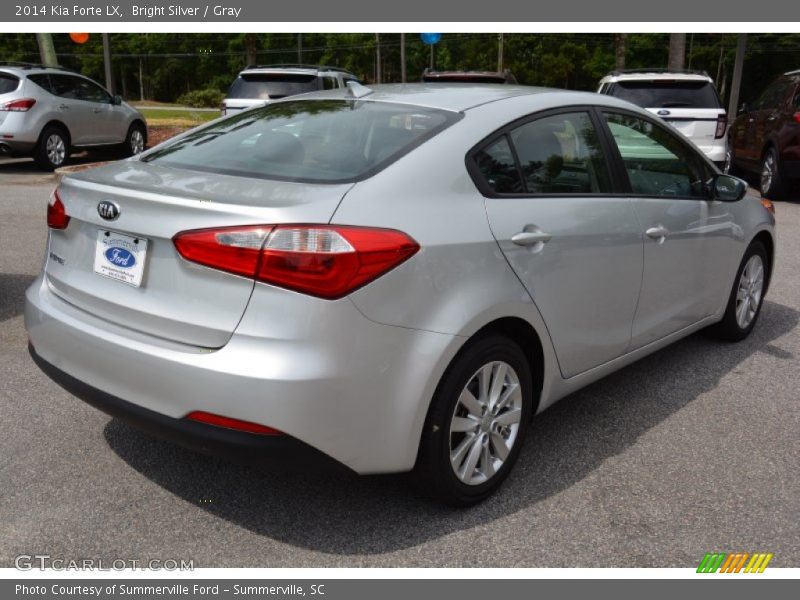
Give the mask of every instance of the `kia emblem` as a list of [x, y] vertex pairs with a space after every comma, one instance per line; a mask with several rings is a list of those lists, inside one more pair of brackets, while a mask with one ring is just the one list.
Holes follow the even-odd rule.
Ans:
[[104, 200], [99, 203], [97, 207], [98, 214], [104, 219], [110, 221], [116, 220], [120, 215], [120, 209], [118, 205], [112, 201]]

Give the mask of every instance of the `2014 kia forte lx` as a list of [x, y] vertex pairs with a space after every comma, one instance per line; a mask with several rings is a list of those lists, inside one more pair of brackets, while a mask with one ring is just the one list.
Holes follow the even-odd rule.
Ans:
[[480, 501], [499, 486], [517, 458], [531, 417], [574, 390], [703, 327], [730, 341], [744, 339], [755, 325], [772, 270], [775, 242], [771, 204], [748, 196], [742, 181], [722, 174], [684, 137], [643, 110], [608, 96], [512, 86], [415, 85], [366, 88], [352, 83], [349, 89], [314, 93], [278, 102], [212, 122], [131, 159], [65, 177], [52, 196], [48, 210], [49, 237], [44, 271], [28, 290], [25, 317], [34, 359], [56, 382], [93, 405], [168, 438], [207, 451], [287, 458], [319, 453], [361, 474], [411, 471], [439, 498], [458, 505]]

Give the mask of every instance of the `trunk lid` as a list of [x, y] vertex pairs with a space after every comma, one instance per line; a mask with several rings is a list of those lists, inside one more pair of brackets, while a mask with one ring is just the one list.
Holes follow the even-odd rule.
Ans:
[[[45, 276], [52, 291], [67, 302], [115, 324], [173, 341], [208, 348], [219, 348], [229, 340], [247, 305], [254, 285], [253, 280], [189, 263], [179, 256], [172, 241], [173, 235], [186, 230], [249, 224], [308, 223], [327, 223], [344, 195], [353, 184], [316, 184], [284, 182], [199, 172], [158, 166], [137, 161], [122, 161], [67, 177], [59, 186], [59, 195], [71, 220], [66, 230], [51, 230]], [[98, 239], [105, 231], [147, 241], [141, 285], [136, 287], [94, 272]], [[111, 222], [100, 217], [97, 206], [104, 201], [113, 202], [119, 209], [119, 217]]]
[[698, 145], [707, 145], [713, 143], [717, 126], [718, 117], [725, 114], [724, 109], [718, 108], [647, 108], [648, 111], [658, 116], [680, 132], [686, 137]]

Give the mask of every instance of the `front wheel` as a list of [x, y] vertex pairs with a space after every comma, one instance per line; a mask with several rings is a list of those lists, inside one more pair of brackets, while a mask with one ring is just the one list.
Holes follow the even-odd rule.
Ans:
[[146, 141], [146, 129], [142, 124], [137, 122], [132, 124], [129, 129], [125, 141], [122, 146], [121, 151], [123, 157], [127, 157], [136, 155], [140, 153], [145, 149]]
[[784, 190], [784, 184], [780, 174], [778, 153], [774, 147], [769, 147], [762, 159], [760, 181], [760, 189], [763, 197], [773, 199], [780, 199]]
[[492, 335], [475, 340], [457, 357], [444, 376], [436, 392], [424, 427], [417, 464], [414, 473], [423, 490], [445, 503], [457, 506], [468, 506], [481, 501], [494, 492], [508, 475], [519, 454], [530, 419], [532, 407], [532, 379], [530, 367], [523, 352], [516, 343], [503, 335]]
[[766, 284], [768, 280], [770, 267], [765, 247], [760, 241], [753, 241], [748, 248], [739, 267], [722, 321], [710, 328], [709, 332], [716, 337], [729, 341], [739, 341], [745, 339], [753, 329], [760, 313]]

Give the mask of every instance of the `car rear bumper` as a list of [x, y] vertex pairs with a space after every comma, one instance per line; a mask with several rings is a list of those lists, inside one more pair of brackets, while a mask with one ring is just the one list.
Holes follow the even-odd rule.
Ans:
[[59, 369], [38, 355], [33, 345], [29, 343], [29, 353], [39, 368], [54, 381], [73, 395], [96, 408], [155, 436], [196, 451], [221, 457], [244, 464], [264, 465], [282, 470], [289, 469], [346, 469], [341, 463], [288, 435], [257, 435], [183, 419], [172, 418], [114, 396], [91, 386]]
[[[40, 276], [26, 292], [25, 324], [38, 362], [45, 372], [87, 401], [148, 430], [157, 430], [186, 445], [212, 452], [221, 448], [207, 436], [208, 428], [185, 423], [185, 415], [198, 410], [272, 427], [360, 473], [399, 472], [413, 468], [420, 434], [429, 402], [443, 370], [460, 345], [459, 337], [373, 323], [361, 314], [349, 299], [329, 302], [292, 294], [288, 301], [296, 305], [296, 311], [267, 306], [263, 299], [271, 294], [256, 294], [227, 346], [213, 350], [180, 345], [118, 326], [81, 310], [56, 296]], [[268, 453], [277, 440], [252, 440], [249, 436], [243, 441]], [[270, 314], [280, 315], [281, 323], [265, 317]], [[287, 322], [291, 322], [291, 335], [286, 337]]]

